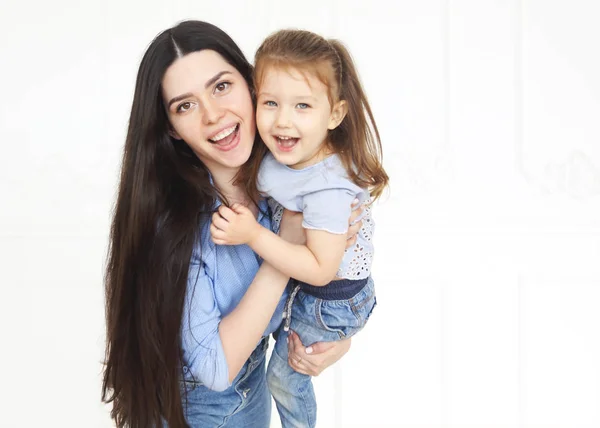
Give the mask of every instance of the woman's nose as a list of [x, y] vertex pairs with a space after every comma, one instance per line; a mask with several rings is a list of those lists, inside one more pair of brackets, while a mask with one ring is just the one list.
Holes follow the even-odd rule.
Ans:
[[216, 100], [208, 99], [203, 102], [203, 112], [202, 116], [204, 124], [213, 124], [218, 122], [222, 118], [224, 114], [224, 110], [219, 104]]

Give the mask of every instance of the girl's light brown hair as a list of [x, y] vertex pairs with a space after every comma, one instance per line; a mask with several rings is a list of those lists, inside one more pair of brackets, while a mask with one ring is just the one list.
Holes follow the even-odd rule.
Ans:
[[[331, 107], [341, 100], [346, 101], [348, 109], [346, 116], [338, 127], [328, 132], [327, 142], [331, 151], [339, 155], [351, 180], [358, 186], [369, 189], [373, 200], [377, 199], [388, 184], [389, 179], [382, 165], [382, 152], [379, 132], [374, 117], [351, 56], [347, 49], [340, 41], [332, 39], [328, 40], [312, 32], [301, 30], [281, 30], [267, 37], [255, 54], [255, 65], [254, 84], [257, 94], [267, 69], [274, 67], [286, 70], [296, 70], [316, 76], [328, 89], [328, 96]], [[265, 145], [261, 144], [260, 150], [257, 150], [241, 171], [238, 180], [246, 185], [249, 195], [258, 196], [256, 188], [256, 180], [260, 163], [267, 150]]]

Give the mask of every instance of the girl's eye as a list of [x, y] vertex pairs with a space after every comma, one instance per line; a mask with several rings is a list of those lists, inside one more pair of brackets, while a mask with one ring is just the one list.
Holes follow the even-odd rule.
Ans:
[[306, 109], [310, 107], [308, 104], [304, 103], [299, 103], [298, 105], [297, 103], [297, 108], [302, 109]]
[[273, 101], [268, 101], [264, 102], [264, 105], [270, 107], [276, 107], [277, 105], [277, 103]]
[[177, 107], [177, 112], [184, 112], [188, 111], [191, 107], [191, 103], [189, 102], [185, 102], [181, 104]]
[[222, 92], [226, 90], [230, 87], [231, 83], [229, 82], [224, 81], [219, 83], [215, 86], [215, 92], [220, 93], [218, 92]]

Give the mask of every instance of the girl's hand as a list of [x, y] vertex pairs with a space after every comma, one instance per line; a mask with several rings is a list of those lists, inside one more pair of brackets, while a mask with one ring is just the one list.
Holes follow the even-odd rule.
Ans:
[[256, 220], [254, 214], [246, 206], [236, 203], [229, 208], [223, 205], [219, 207], [218, 211], [213, 214], [212, 223], [210, 229], [213, 242], [219, 245], [234, 245], [247, 244], [257, 237], [260, 233], [261, 226]]
[[288, 337], [288, 364], [297, 372], [311, 376], [317, 376], [324, 370], [336, 362], [346, 354], [350, 348], [351, 342], [351, 338], [346, 339], [334, 342], [317, 342], [306, 348], [302, 344], [298, 335], [294, 332], [290, 331]]
[[284, 209], [280, 225], [279, 236], [292, 244], [303, 245], [306, 243], [306, 235], [303, 227], [302, 226], [303, 215], [299, 212], [295, 212]]

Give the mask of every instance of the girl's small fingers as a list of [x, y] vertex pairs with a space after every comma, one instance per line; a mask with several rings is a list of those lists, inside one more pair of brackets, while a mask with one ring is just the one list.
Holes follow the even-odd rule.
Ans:
[[221, 205], [218, 211], [221, 216], [222, 217], [226, 220], [229, 220], [235, 217], [235, 212], [229, 208], [223, 205]]
[[211, 236], [213, 240], [213, 242], [218, 243], [220, 243], [216, 241], [225, 241], [226, 237], [226, 233], [220, 230], [216, 229], [215, 230], [211, 230]]
[[228, 225], [229, 227], [229, 222], [226, 220], [220, 217], [213, 219], [212, 225], [216, 226], [218, 229], [223, 230], [227, 229]]
[[231, 208], [234, 212], [238, 214], [251, 214], [251, 212], [249, 208], [244, 205], [239, 203], [234, 203]]

